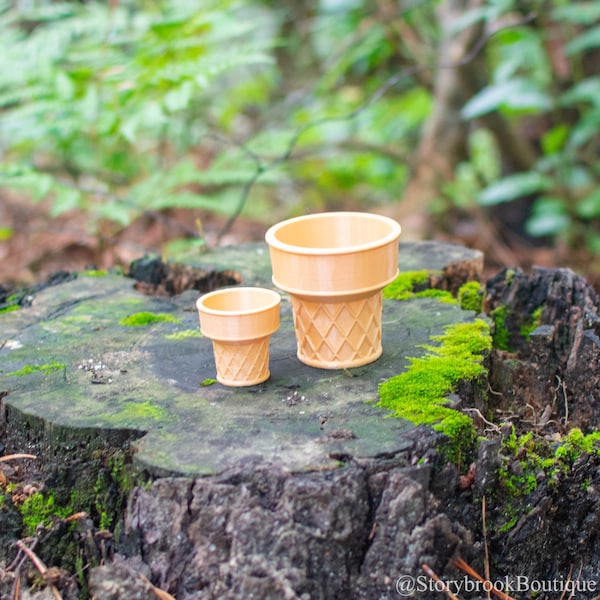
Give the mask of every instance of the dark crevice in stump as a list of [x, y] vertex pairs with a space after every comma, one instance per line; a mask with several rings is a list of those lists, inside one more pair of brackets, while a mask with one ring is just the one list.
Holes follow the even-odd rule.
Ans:
[[173, 263], [165, 263], [159, 257], [146, 256], [131, 263], [128, 275], [136, 280], [135, 288], [144, 294], [156, 296], [176, 296], [187, 290], [196, 290], [202, 293], [209, 292], [219, 288], [240, 284], [243, 280], [240, 274], [231, 269], [221, 270], [211, 268], [197, 267], [185, 264]]

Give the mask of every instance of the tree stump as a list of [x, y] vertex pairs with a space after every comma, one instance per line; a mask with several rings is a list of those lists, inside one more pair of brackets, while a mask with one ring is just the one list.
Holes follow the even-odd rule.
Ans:
[[[137, 473], [143, 472], [150, 484], [132, 489], [124, 515], [116, 560], [92, 572], [89, 583], [96, 599], [153, 594], [148, 580], [179, 598], [372, 598], [394, 593], [397, 578], [419, 570], [424, 561], [441, 570], [466, 534], [433, 508], [429, 489], [432, 457], [440, 434], [395, 417], [376, 405], [379, 383], [403, 371], [410, 357], [419, 356], [432, 335], [441, 335], [449, 324], [473, 321], [476, 313], [430, 298], [383, 302], [383, 356], [372, 364], [349, 371], [331, 371], [309, 368], [297, 360], [290, 304], [283, 297], [280, 329], [271, 339], [271, 379], [256, 387], [234, 389], [213, 382], [215, 372], [210, 341], [200, 337], [195, 301], [200, 291], [236, 283], [271, 286], [268, 250], [263, 243], [217, 250], [172, 267], [148, 258], [131, 265], [134, 278], [91, 272], [39, 292], [31, 300], [31, 306], [0, 316], [2, 431], [7, 447], [34, 450], [53, 475], [54, 481], [85, 489], [98, 499], [102, 451], [129, 447]], [[429, 285], [456, 291], [463, 282], [481, 276], [482, 254], [445, 243], [400, 244], [400, 270], [429, 272]], [[46, 561], [60, 561], [60, 557], [46, 549]]]
[[[406, 370], [410, 358], [422, 356], [431, 336], [442, 334], [449, 325], [474, 321], [475, 313], [430, 297], [412, 295], [405, 301], [384, 300], [382, 358], [349, 372], [308, 368], [297, 360], [290, 305], [283, 297], [281, 329], [272, 337], [270, 380], [246, 390], [216, 385], [210, 341], [200, 337], [195, 303], [198, 293], [233, 284], [271, 286], [268, 252], [263, 243], [219, 250], [171, 266], [150, 258], [135, 262], [131, 277], [85, 273], [21, 299], [31, 307], [0, 314], [0, 440], [6, 452], [32, 452], [39, 458], [25, 462], [32, 485], [17, 483], [10, 493], [21, 515], [6, 505], [0, 507], [0, 597], [14, 593], [15, 551], [10, 544], [20, 534], [27, 515], [47, 519], [28, 534], [45, 564], [75, 573], [87, 564], [90, 577], [66, 578], [59, 586], [64, 600], [89, 592], [97, 600], [156, 597], [167, 591], [179, 600], [257, 598], [285, 599], [435, 597], [443, 591], [425, 564], [460, 598], [483, 597], [494, 583], [514, 597], [529, 596], [543, 585], [591, 599], [598, 593], [600, 545], [596, 532], [600, 518], [598, 419], [600, 412], [600, 304], [590, 285], [567, 269], [506, 270], [487, 282], [484, 308], [494, 331], [494, 346], [487, 361], [489, 396], [466, 381], [450, 400], [452, 408], [470, 413], [483, 435], [474, 464], [448, 462], [440, 450], [444, 436], [433, 428], [390, 417], [377, 403], [379, 384]], [[421, 286], [456, 291], [467, 280], [481, 276], [482, 254], [448, 244], [421, 243], [400, 245], [400, 270], [419, 271]], [[479, 586], [456, 566], [458, 556], [493, 580]], [[37, 516], [23, 510], [27, 496], [39, 488], [50, 505], [39, 500]], [[90, 512], [72, 522], [48, 510], [58, 505]], [[0, 463], [1, 475], [20, 482], [20, 468]], [[462, 593], [468, 583], [474, 595]]]
[[[263, 385], [237, 389], [214, 383], [215, 372], [211, 341], [200, 337], [195, 301], [199, 291], [191, 289], [169, 297], [182, 283], [205, 289], [235, 282], [272, 287], [267, 247], [262, 244], [220, 250], [201, 257], [202, 265], [177, 266], [168, 274], [158, 260], [135, 265], [133, 271], [142, 281], [116, 275], [86, 276], [44, 290], [35, 297], [30, 308], [5, 314], [0, 322], [2, 368], [0, 388], [8, 393], [3, 401], [6, 425], [47, 433], [48, 445], [105, 439], [109, 444], [135, 439], [135, 460], [152, 475], [215, 475], [246, 460], [268, 462], [293, 472], [334, 468], [342, 457], [368, 458], [399, 453], [408, 445], [403, 435], [415, 427], [399, 419], [386, 418], [388, 411], [376, 407], [378, 383], [402, 371], [409, 357], [423, 353], [420, 347], [450, 324], [474, 319], [473, 313], [432, 299], [383, 303], [383, 356], [373, 364], [348, 371], [329, 371], [307, 367], [297, 360], [290, 302], [283, 297], [280, 328], [271, 339], [271, 379]], [[452, 245], [422, 244], [402, 246], [400, 263], [403, 270], [429, 269], [437, 285], [456, 289], [457, 284], [479, 274], [482, 264], [481, 254]]]

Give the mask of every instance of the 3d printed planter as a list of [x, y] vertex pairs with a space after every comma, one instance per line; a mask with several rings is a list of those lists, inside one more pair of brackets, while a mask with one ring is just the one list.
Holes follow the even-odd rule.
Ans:
[[280, 296], [276, 291], [261, 288], [239, 287], [218, 290], [202, 296], [197, 301], [201, 333], [212, 340], [218, 381], [226, 386], [248, 386], [260, 383], [269, 378], [269, 347], [270, 337], [279, 327], [279, 318]]
[[372, 214], [353, 212], [336, 212], [304, 216], [284, 221], [270, 228], [265, 235], [269, 246], [274, 284], [289, 294], [292, 302], [299, 360], [308, 365], [328, 369], [336, 369], [362, 366], [375, 360], [382, 354], [381, 333], [382, 289], [398, 275], [398, 242], [401, 229], [399, 224], [390, 218]]

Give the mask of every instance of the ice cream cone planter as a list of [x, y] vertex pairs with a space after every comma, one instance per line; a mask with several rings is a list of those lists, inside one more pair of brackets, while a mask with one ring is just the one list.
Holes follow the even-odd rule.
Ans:
[[274, 285], [290, 294], [297, 342], [297, 355], [300, 361], [314, 367], [333, 369], [356, 367], [375, 361], [382, 354], [381, 331], [382, 289], [398, 275], [398, 242], [400, 234], [400, 225], [392, 219], [374, 214], [351, 212], [336, 212], [303, 216], [278, 223], [267, 231], [266, 240], [269, 247]]
[[201, 333], [212, 341], [218, 381], [226, 386], [251, 386], [269, 379], [269, 350], [270, 336], [279, 328], [280, 295], [275, 291], [263, 288], [239, 287], [218, 290], [201, 296], [197, 302]]

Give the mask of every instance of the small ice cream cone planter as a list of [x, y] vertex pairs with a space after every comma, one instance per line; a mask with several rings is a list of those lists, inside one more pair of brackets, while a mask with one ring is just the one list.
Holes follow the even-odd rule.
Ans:
[[341, 369], [361, 366], [376, 360], [382, 353], [381, 317], [383, 288], [398, 276], [398, 244], [401, 228], [397, 222], [384, 216], [355, 212], [334, 212], [303, 216], [280, 222], [269, 229], [265, 237], [270, 253], [274, 284], [290, 295], [297, 341], [297, 356], [301, 362], [314, 367], [329, 369]]
[[262, 288], [248, 287], [237, 287], [218, 290], [201, 296], [196, 303], [199, 315], [201, 333], [212, 341], [217, 374], [215, 379], [224, 385], [237, 387], [255, 385], [268, 379], [270, 375], [269, 364], [269, 352], [270, 336], [278, 329], [280, 322], [279, 312], [280, 304], [280, 295], [276, 291]]

